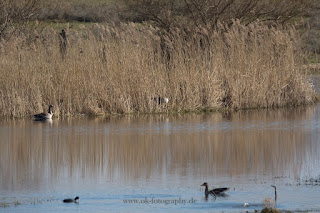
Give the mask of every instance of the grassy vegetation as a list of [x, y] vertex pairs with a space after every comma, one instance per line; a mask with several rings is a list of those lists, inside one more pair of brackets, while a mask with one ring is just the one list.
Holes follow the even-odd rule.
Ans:
[[275, 200], [274, 200], [271, 198], [266, 198], [263, 202], [263, 203], [265, 207], [265, 208], [261, 210], [261, 213], [280, 213], [281, 211], [276, 208], [276, 204]]
[[71, 0], [67, 1], [57, 0], [50, 0], [48, 1], [43, 1], [41, 9], [39, 9], [36, 17], [40, 20], [53, 20], [59, 22], [70, 22], [74, 21], [87, 22], [120, 22], [120, 17], [121, 5], [114, 0], [92, 0], [88, 1], [82, 0]]
[[[317, 62], [318, 46], [317, 31], [306, 34], [297, 31], [292, 27], [285, 27], [285, 23], [312, 14], [310, 25], [316, 28], [319, 24], [315, 1], [291, 1], [290, 8], [285, 1], [230, 1], [171, 1], [143, 0], [135, 1], [93, 0], [89, 1], [33, 0], [14, 1], [2, 0], [0, 10], [0, 117], [21, 117], [45, 110], [50, 103], [56, 106], [56, 114], [69, 115], [79, 114], [102, 115], [106, 114], [207, 111], [294, 106], [313, 103], [316, 98], [306, 74], [316, 72], [317, 68], [305, 66], [306, 63]], [[154, 104], [152, 97], [169, 97], [169, 104], [163, 105]], [[62, 28], [66, 29], [68, 37], [65, 41], [58, 35]], [[304, 52], [310, 52], [311, 47], [312, 57], [308, 57]]]
[[49, 3], [54, 4], [58, 2], [67, 2], [72, 3], [76, 5], [83, 4], [94, 4], [109, 3], [113, 3], [117, 1], [115, 0], [88, 0], [90, 1], [86, 0], [66, 0], [68, 1], [64, 0], [49, 0], [46, 2], [51, 2]]
[[[215, 109], [228, 110], [248, 108], [263, 108], [291, 106], [311, 103], [316, 99], [311, 84], [305, 77], [298, 45], [299, 41], [294, 29], [269, 28], [259, 22], [246, 26], [234, 21], [232, 26], [221, 24], [214, 29], [200, 28], [187, 32], [174, 27], [168, 35], [159, 29], [149, 26], [130, 23], [118, 26], [97, 24], [89, 26], [81, 25], [78, 30], [67, 29], [67, 48], [65, 58], [61, 56], [58, 33], [61, 32], [51, 28], [40, 31], [39, 29], [14, 36], [9, 40], [0, 42], [0, 117], [14, 117], [29, 116], [34, 113], [46, 110], [49, 104], [56, 105], [56, 115], [90, 114], [94, 115], [120, 113], [144, 113], [170, 111], [175, 112]], [[170, 102], [166, 106], [154, 104], [151, 97], [164, 96], [169, 98]]]

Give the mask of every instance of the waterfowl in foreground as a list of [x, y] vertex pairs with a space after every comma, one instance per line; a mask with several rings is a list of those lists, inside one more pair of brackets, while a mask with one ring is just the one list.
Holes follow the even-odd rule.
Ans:
[[54, 106], [52, 105], [50, 105], [48, 111], [48, 113], [42, 113], [34, 115], [33, 116], [34, 120], [39, 121], [48, 120], [52, 119], [53, 113], [52, 108], [54, 108]]
[[64, 199], [63, 202], [66, 203], [77, 203], [77, 199], [78, 201], [79, 199], [78, 195], [77, 197], [74, 198], [76, 199], [70, 199], [72, 198], [66, 199]]
[[273, 186], [275, 193], [275, 197], [274, 195], [275, 199], [275, 203], [277, 200], [277, 189], [275, 185], [271, 185], [272, 188]]
[[209, 190], [208, 185], [208, 183], [206, 182], [204, 183], [200, 186], [205, 186], [205, 196], [207, 197], [209, 194], [214, 195], [220, 195], [224, 194], [225, 191], [229, 190], [229, 188], [215, 188], [211, 190]]

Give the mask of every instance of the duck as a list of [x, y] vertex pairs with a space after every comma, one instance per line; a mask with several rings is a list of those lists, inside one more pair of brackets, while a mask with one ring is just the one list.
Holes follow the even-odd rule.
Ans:
[[160, 97], [154, 97], [153, 100], [154, 102], [160, 105], [163, 104], [167, 104], [169, 102], [169, 98], [165, 97], [162, 97], [158, 96]]
[[207, 198], [209, 194], [214, 195], [223, 195], [225, 191], [229, 190], [230, 189], [226, 187], [222, 188], [215, 188], [211, 190], [209, 190], [208, 184], [209, 183], [205, 182], [200, 186], [205, 186], [205, 195]]
[[79, 199], [78, 195], [77, 197], [74, 198], [76, 199], [67, 198], [69, 199], [64, 199], [63, 202], [66, 203], [77, 203], [77, 199], [78, 201]]
[[42, 113], [33, 115], [34, 120], [39, 121], [47, 120], [51, 120], [53, 115], [52, 107], [53, 109], [54, 107], [54, 105], [49, 105], [48, 113]]

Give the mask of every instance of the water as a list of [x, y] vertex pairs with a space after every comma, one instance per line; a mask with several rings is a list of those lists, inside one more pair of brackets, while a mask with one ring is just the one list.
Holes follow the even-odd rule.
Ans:
[[[276, 185], [278, 194], [276, 206], [280, 209], [293, 210], [320, 211], [319, 195], [320, 185], [319, 179], [320, 171], [320, 120], [320, 105], [305, 108], [270, 110], [257, 110], [237, 112], [227, 115], [216, 113], [211, 114], [163, 115], [147, 115], [89, 119], [85, 118], [63, 119], [55, 119], [50, 123], [35, 122], [31, 120], [0, 121], [0, 212], [169, 212], [197, 212], [201, 210], [207, 212], [241, 212], [259, 210], [263, 209], [263, 202], [267, 197], [274, 199], [274, 189], [269, 185]], [[200, 185], [207, 181], [211, 187], [231, 187], [226, 196], [206, 199]], [[80, 204], [63, 204], [62, 199], [80, 197]], [[248, 203], [249, 207], [244, 207], [244, 203]]]

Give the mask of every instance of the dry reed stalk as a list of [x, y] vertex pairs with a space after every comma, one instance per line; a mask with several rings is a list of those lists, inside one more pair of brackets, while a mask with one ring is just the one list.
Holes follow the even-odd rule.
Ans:
[[[93, 115], [119, 113], [131, 113], [193, 110], [204, 109], [223, 109], [262, 108], [292, 106], [310, 103], [316, 99], [311, 85], [300, 69], [298, 41], [294, 29], [287, 30], [268, 28], [258, 23], [245, 26], [235, 21], [231, 28], [221, 24], [215, 29], [200, 29], [190, 30], [172, 29], [170, 34], [161, 34], [157, 28], [132, 24], [123, 24], [118, 27], [110, 25], [96, 25], [77, 31], [67, 30], [68, 38], [68, 51], [63, 60], [60, 55], [58, 32], [51, 29], [45, 30], [38, 36], [38, 32], [25, 35], [18, 35], [9, 41], [0, 41], [0, 117], [20, 117], [44, 110], [50, 102], [56, 106], [56, 114], [68, 115], [84, 113]], [[168, 97], [170, 101], [166, 106], [159, 106], [150, 99], [158, 95]]]

